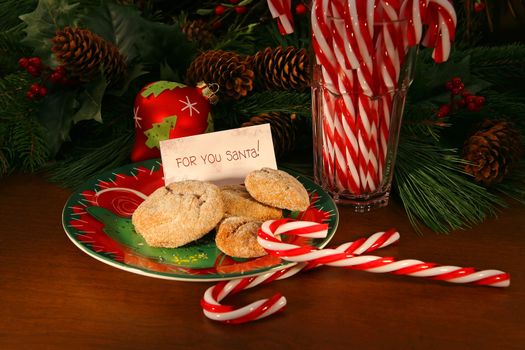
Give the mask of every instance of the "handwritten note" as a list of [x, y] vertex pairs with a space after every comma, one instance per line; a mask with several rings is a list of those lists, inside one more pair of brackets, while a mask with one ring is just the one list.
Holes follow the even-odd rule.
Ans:
[[165, 184], [189, 179], [213, 182], [217, 184], [234, 184], [243, 183], [245, 176], [251, 171], [265, 167], [276, 168], [276, 162], [270, 128], [269, 124], [255, 126], [216, 132], [181, 138], [160, 141], [160, 147], [164, 173]]

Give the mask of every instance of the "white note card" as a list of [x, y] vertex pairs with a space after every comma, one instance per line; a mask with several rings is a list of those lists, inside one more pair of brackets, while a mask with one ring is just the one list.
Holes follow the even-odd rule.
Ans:
[[276, 169], [277, 167], [269, 123], [255, 126], [241, 128], [161, 141], [160, 148], [163, 166], [165, 185], [173, 182], [185, 180], [198, 180], [212, 182], [219, 185], [228, 184], [238, 184], [243, 183], [246, 176], [249, 172], [265, 167]]

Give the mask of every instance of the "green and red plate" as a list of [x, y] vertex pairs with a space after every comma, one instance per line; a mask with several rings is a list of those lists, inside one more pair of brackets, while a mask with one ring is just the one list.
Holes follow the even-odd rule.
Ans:
[[[87, 182], [69, 198], [65, 205], [62, 216], [64, 229], [67, 235], [78, 248], [92, 257], [114, 267], [138, 274], [159, 278], [188, 281], [215, 281], [255, 275], [282, 268], [294, 264], [269, 255], [252, 259], [237, 259], [224, 255], [215, 245], [213, 232], [198, 240], [180, 248], [156, 248], [148, 246], [140, 235], [136, 233], [131, 222], [131, 216], [139, 204], [156, 189], [164, 185], [162, 166], [159, 160], [154, 159], [125, 166], [103, 174]], [[309, 192], [311, 199], [311, 206], [303, 212], [286, 212], [287, 217], [329, 224], [328, 236], [322, 239], [308, 239], [295, 236], [282, 237], [283, 240], [299, 244], [310, 244], [319, 248], [324, 247], [334, 235], [338, 222], [338, 214], [336, 205], [327, 193], [309, 179], [287, 170], [301, 182]]]

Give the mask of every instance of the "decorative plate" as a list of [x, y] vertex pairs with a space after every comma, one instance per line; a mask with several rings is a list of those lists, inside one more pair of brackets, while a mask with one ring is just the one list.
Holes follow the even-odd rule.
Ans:
[[[268, 256], [251, 259], [237, 259], [224, 255], [215, 245], [213, 232], [196, 241], [179, 248], [157, 248], [148, 246], [140, 235], [135, 232], [131, 220], [132, 213], [143, 200], [157, 188], [164, 185], [162, 166], [159, 160], [150, 160], [125, 166], [104, 174], [86, 183], [68, 199], [63, 211], [63, 225], [67, 235], [76, 246], [89, 255], [100, 261], [120, 269], [139, 274], [159, 278], [189, 281], [215, 281], [255, 275], [293, 264], [276, 257]], [[291, 174], [297, 177], [310, 193], [311, 206], [305, 212], [286, 212], [285, 216], [304, 220], [329, 223], [329, 231], [325, 239], [309, 239], [298, 237], [283, 237], [283, 241], [288, 241], [298, 244], [310, 244], [322, 248], [332, 239], [338, 223], [337, 207], [327, 193], [309, 179], [286, 170]]]

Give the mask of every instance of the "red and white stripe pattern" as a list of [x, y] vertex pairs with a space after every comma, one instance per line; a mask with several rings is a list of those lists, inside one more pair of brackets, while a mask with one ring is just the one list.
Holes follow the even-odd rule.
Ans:
[[283, 235], [296, 235], [312, 238], [321, 238], [326, 236], [328, 228], [326, 224], [288, 219], [266, 221], [258, 231], [258, 241], [268, 253], [298, 264], [281, 270], [268, 272], [259, 276], [226, 281], [220, 283], [207, 289], [201, 301], [201, 305], [205, 316], [213, 320], [233, 324], [244, 323], [263, 318], [283, 310], [286, 305], [286, 298], [277, 293], [270, 298], [259, 300], [240, 308], [221, 304], [222, 300], [226, 297], [261, 284], [290, 277], [301, 271], [310, 269], [323, 265], [360, 270], [376, 273], [390, 273], [418, 277], [422, 277], [454, 283], [498, 287], [506, 287], [510, 285], [510, 275], [500, 270], [480, 270], [425, 262], [413, 259], [396, 260], [390, 257], [380, 257], [369, 255], [361, 255], [392, 244], [399, 240], [399, 234], [394, 230], [376, 233], [367, 238], [363, 238], [356, 241], [343, 244], [335, 248], [318, 249], [312, 246], [300, 246], [282, 241], [276, 236]]
[[[246, 306], [239, 308], [221, 304], [222, 300], [228, 296], [261, 284], [266, 284], [276, 280], [281, 280], [293, 276], [301, 271], [315, 268], [324, 264], [323, 259], [319, 258], [315, 262], [301, 263], [276, 271], [272, 271], [255, 277], [251, 277], [221, 282], [207, 289], [201, 301], [201, 305], [205, 316], [213, 320], [231, 324], [236, 324], [248, 322], [266, 317], [283, 310], [286, 305], [286, 298], [277, 293], [270, 298], [256, 301]], [[362, 238], [353, 242], [343, 244], [332, 250], [347, 257], [370, 252], [374, 250], [388, 246], [398, 241], [399, 235], [394, 229], [389, 231], [376, 233], [367, 238]], [[289, 219], [283, 219], [271, 223], [274, 230], [272, 236], [283, 234], [292, 234], [312, 238], [321, 238], [327, 236], [327, 225], [313, 222], [301, 221], [293, 221]], [[289, 246], [278, 240], [273, 246], [275, 251], [286, 250]]]
[[320, 102], [328, 104], [326, 108], [317, 109], [323, 113], [320, 119], [329, 118], [327, 124], [331, 127], [320, 131], [328, 133], [322, 140], [331, 144], [327, 147], [323, 146], [323, 155], [329, 157], [324, 162], [324, 171], [331, 190], [356, 194], [367, 194], [382, 187], [390, 134], [390, 128], [394, 99], [404, 59], [409, 47], [421, 44], [434, 48], [433, 57], [436, 62], [443, 62], [448, 58], [457, 20], [453, 7], [449, 0], [312, 0], [312, 42], [317, 62], [321, 68], [321, 86], [329, 90], [335, 97], [328, 99], [324, 95]]
[[510, 275], [500, 270], [484, 270], [480, 271], [473, 268], [466, 268], [455, 266], [440, 265], [412, 259], [397, 260], [391, 257], [381, 257], [369, 255], [362, 255], [358, 257], [345, 257], [332, 249], [320, 249], [310, 246], [300, 246], [282, 242], [274, 236], [284, 231], [290, 234], [294, 234], [295, 227], [291, 226], [289, 231], [286, 226], [289, 222], [281, 220], [273, 220], [264, 222], [258, 233], [258, 242], [269, 254], [276, 255], [288, 261], [317, 263], [322, 258], [322, 263], [329, 266], [335, 266], [377, 273], [391, 273], [416, 277], [425, 277], [453, 283], [468, 283], [478, 285], [497, 287], [507, 287], [510, 283]]
[[293, 20], [293, 16], [291, 10], [291, 0], [267, 0], [268, 7], [273, 18], [278, 20], [278, 24], [281, 34], [289, 34], [293, 33], [294, 29]]

